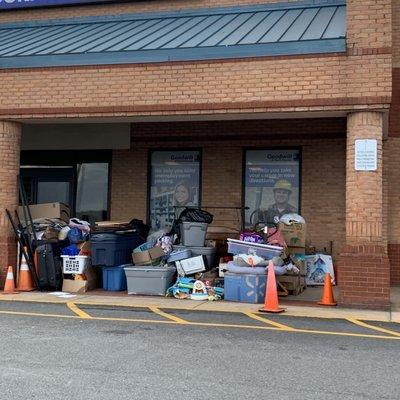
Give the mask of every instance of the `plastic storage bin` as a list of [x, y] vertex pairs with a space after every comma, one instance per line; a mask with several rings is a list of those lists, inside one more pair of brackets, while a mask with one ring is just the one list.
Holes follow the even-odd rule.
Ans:
[[176, 249], [171, 252], [168, 258], [167, 262], [170, 263], [190, 258], [192, 257], [192, 252], [191, 250], [186, 248], [181, 248], [183, 249]]
[[225, 272], [224, 281], [224, 299], [228, 301], [242, 302], [247, 303], [260, 304], [264, 303], [266, 283], [267, 275], [240, 274], [236, 274]]
[[126, 264], [121, 266], [109, 267], [102, 267], [102, 271], [103, 289], [109, 291], [123, 291], [127, 289], [127, 282], [125, 273], [124, 268], [127, 267], [132, 266], [132, 264]]
[[206, 268], [210, 269], [216, 266], [215, 263], [216, 248], [214, 247], [203, 247], [189, 246], [189, 247], [181, 245], [174, 245], [174, 250], [182, 250], [187, 249], [191, 251], [193, 257], [201, 255], [205, 255], [207, 263]]
[[176, 267], [165, 267], [132, 266], [134, 267], [124, 267], [127, 280], [127, 286], [128, 294], [145, 295], [154, 295], [165, 296], [167, 289], [173, 285], [176, 272]]
[[183, 222], [180, 229], [181, 231], [181, 244], [185, 246], [194, 246], [199, 247], [204, 246], [207, 231], [208, 223], [187, 222]]
[[78, 255], [74, 256], [62, 255], [63, 267], [63, 273], [66, 274], [82, 274], [87, 266], [89, 265], [90, 261], [90, 257], [86, 256], [80, 256]]
[[92, 265], [95, 266], [110, 266], [121, 265], [130, 263], [132, 251], [144, 242], [136, 233], [132, 234], [101, 233], [103, 234], [94, 234], [91, 238], [91, 243]]
[[265, 259], [269, 260], [276, 256], [280, 256], [283, 250], [283, 247], [269, 245], [246, 242], [234, 239], [227, 239], [228, 243], [228, 252], [234, 255], [245, 254], [257, 255]]

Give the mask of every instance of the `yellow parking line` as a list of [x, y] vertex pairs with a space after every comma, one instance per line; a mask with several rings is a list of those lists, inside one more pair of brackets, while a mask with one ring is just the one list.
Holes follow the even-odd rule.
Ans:
[[[342, 336], [363, 338], [387, 340], [400, 340], [400, 337], [391, 335], [391, 336], [352, 333], [328, 331], [322, 331], [302, 329], [293, 328], [289, 330], [275, 327], [252, 325], [240, 325], [232, 324], [197, 322], [192, 322], [186, 321], [184, 325], [191, 326], [196, 326], [230, 328], [248, 329], [257, 330], [294, 333], [318, 334], [338, 336]], [[153, 320], [121, 318], [103, 317], [91, 317], [91, 320], [99, 320], [119, 322], [134, 322], [156, 324], [168, 324], [175, 325], [177, 322], [170, 319], [162, 321]], [[61, 318], [82, 319], [82, 317], [78, 316], [65, 315], [49, 314], [33, 313], [9, 311], [0, 311], [1, 314], [43, 317]]]
[[251, 312], [244, 312], [245, 315], [252, 319], [257, 320], [261, 322], [269, 324], [282, 330], [289, 331], [291, 331], [295, 329], [291, 327], [274, 321], [260, 316]]
[[188, 321], [185, 320], [171, 314], [169, 314], [161, 310], [158, 307], [152, 306], [147, 307], [154, 313], [170, 320], [174, 321], [175, 323], [182, 324], [188, 324]]
[[42, 317], [64, 318], [77, 319], [81, 318], [75, 315], [64, 315], [52, 314], [38, 313], [24, 312], [10, 311], [6, 311], [0, 310], [0, 314], [13, 315], [29, 316]]
[[71, 302], [67, 302], [66, 304], [69, 309], [77, 315], [83, 319], [92, 319], [92, 317], [84, 311], [77, 307], [75, 303]]
[[109, 321], [122, 322], [135, 322], [140, 323], [161, 324], [168, 324], [175, 325], [176, 323], [175, 321], [169, 320], [153, 320], [139, 319], [123, 318], [103, 317], [93, 317], [90, 319], [95, 320]]
[[398, 332], [390, 330], [380, 327], [368, 324], [362, 321], [355, 319], [351, 318], [347, 318], [348, 321], [353, 323], [359, 326], [374, 330], [384, 333], [396, 336], [396, 337], [400, 337], [400, 332]]

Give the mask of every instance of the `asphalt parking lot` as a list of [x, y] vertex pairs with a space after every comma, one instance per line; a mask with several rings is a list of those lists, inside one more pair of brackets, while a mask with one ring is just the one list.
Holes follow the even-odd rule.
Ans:
[[68, 303], [60, 304], [0, 301], [0, 333], [3, 338], [0, 390], [5, 399], [133, 399], [164, 399], [217, 397], [221, 399], [296, 399], [399, 399], [396, 384], [399, 368], [400, 324], [329, 318], [312, 318], [252, 313], [211, 312], [150, 307], [122, 307]]

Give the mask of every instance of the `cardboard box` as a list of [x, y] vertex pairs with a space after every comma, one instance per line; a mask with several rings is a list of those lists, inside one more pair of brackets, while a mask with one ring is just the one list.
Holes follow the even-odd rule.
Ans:
[[134, 265], [153, 265], [158, 264], [160, 258], [164, 256], [164, 252], [161, 247], [154, 247], [150, 249], [140, 252], [132, 253], [132, 258]]
[[81, 294], [94, 289], [98, 288], [98, 280], [96, 270], [92, 267], [87, 267], [84, 273], [87, 280], [81, 280], [65, 279], [63, 280], [62, 291], [67, 292]]
[[[69, 206], [63, 203], [45, 203], [41, 204], [31, 205], [29, 207], [33, 220], [45, 218], [56, 219], [60, 219], [68, 223], [70, 218], [70, 210]], [[18, 211], [21, 221], [24, 221], [25, 217], [24, 218], [23, 208], [19, 206], [19, 211]]]
[[294, 247], [298, 248], [301, 247], [305, 247], [306, 243], [306, 224], [294, 223], [290, 225], [286, 225], [281, 222], [278, 226], [279, 230], [282, 234], [288, 247]]

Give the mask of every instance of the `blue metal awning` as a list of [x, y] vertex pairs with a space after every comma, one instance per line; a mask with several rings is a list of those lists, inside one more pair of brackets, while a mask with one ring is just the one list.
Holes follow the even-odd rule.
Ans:
[[174, 12], [137, 14], [13, 23], [15, 24], [0, 24], [0, 68], [11, 68], [57, 66], [133, 63], [147, 63], [173, 61], [218, 59], [339, 52], [346, 51], [346, 7], [344, 1], [321, 0], [270, 5], [249, 6]]

